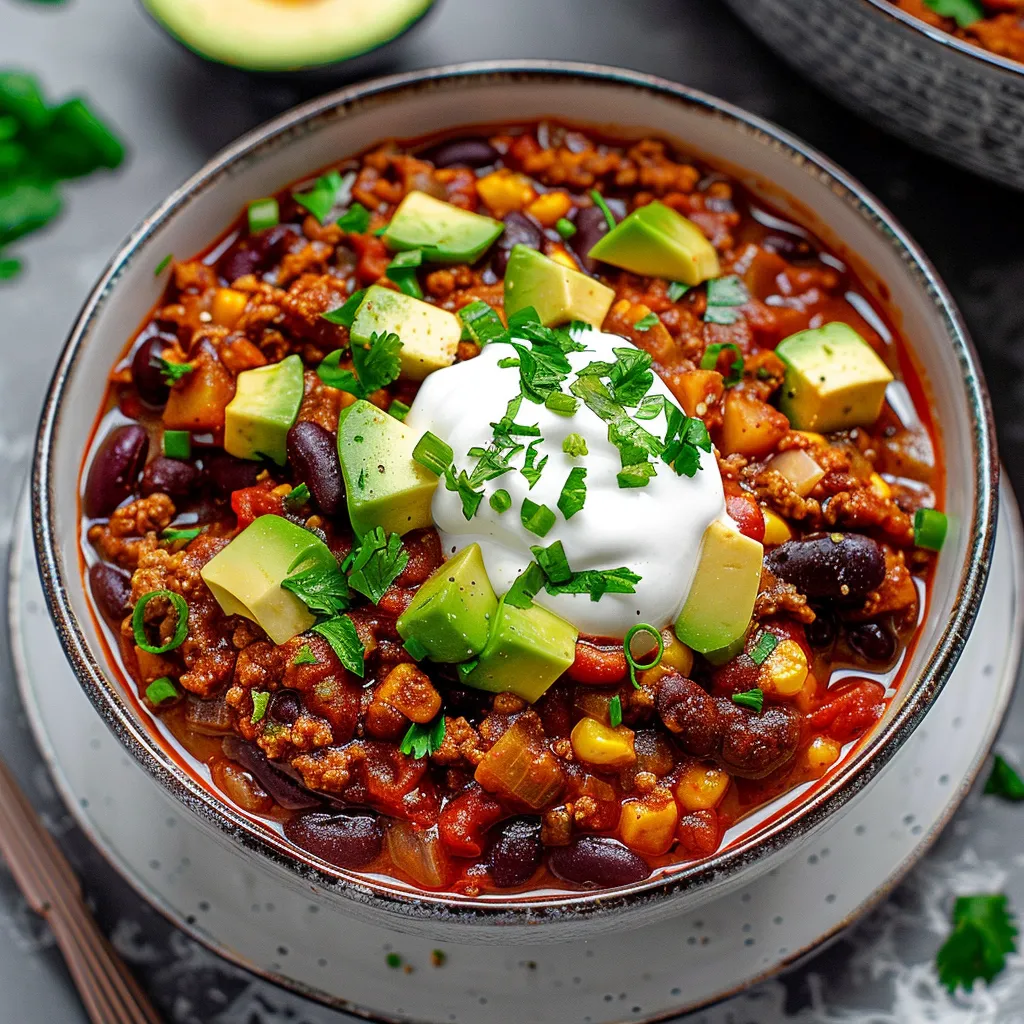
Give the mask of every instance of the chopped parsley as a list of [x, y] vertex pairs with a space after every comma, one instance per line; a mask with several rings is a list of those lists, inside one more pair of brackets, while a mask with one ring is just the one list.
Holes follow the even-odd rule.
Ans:
[[759, 688], [754, 688], [750, 690], [733, 694], [732, 697], [733, 702], [740, 706], [747, 708], [760, 715], [763, 708], [764, 698], [764, 692]]
[[529, 531], [540, 537], [544, 537], [555, 523], [556, 519], [555, 514], [546, 505], [534, 503], [530, 498], [524, 498], [521, 508], [521, 520], [524, 527]]
[[959, 896], [955, 903], [953, 913], [953, 930], [935, 957], [940, 982], [953, 994], [960, 986], [970, 993], [975, 981], [979, 979], [989, 982], [1004, 969], [1007, 955], [1016, 951], [1017, 929], [1005, 894]]
[[368, 230], [370, 222], [370, 211], [362, 204], [354, 201], [336, 222], [337, 226], [346, 233], [363, 234]]
[[596, 602], [607, 593], [635, 593], [635, 584], [641, 581], [641, 577], [625, 566], [613, 569], [601, 570], [583, 570], [573, 573], [571, 578], [563, 583], [548, 582], [545, 588], [549, 594], [589, 594], [591, 601]]
[[270, 700], [271, 694], [265, 691], [252, 692], [253, 711], [250, 720], [252, 724], [256, 724], [264, 718]]
[[616, 694], [609, 702], [608, 708], [609, 722], [612, 728], [617, 728], [622, 722], [622, 708], [620, 695]]
[[417, 758], [422, 758], [430, 756], [441, 748], [446, 732], [446, 720], [444, 714], [439, 714], [433, 722], [425, 724], [413, 723], [405, 734], [400, 746], [401, 753]]
[[994, 795], [1011, 802], [1017, 802], [1024, 801], [1024, 781], [1013, 767], [1001, 756], [997, 754], [994, 759], [992, 770], [984, 788], [986, 794]]
[[162, 357], [157, 357], [156, 364], [164, 381], [168, 386], [172, 386], [192, 372], [194, 368], [192, 364], [186, 362], [182, 363], [174, 362], [168, 360]]
[[716, 370], [720, 354], [723, 350], [729, 350], [735, 355], [735, 359], [730, 363], [730, 373], [724, 378], [723, 383], [725, 387], [731, 387], [740, 382], [744, 369], [744, 359], [738, 346], [733, 342], [716, 343], [708, 346], [700, 362], [700, 368], [706, 370]]
[[372, 333], [369, 345], [353, 344], [351, 350], [354, 371], [340, 368], [339, 363], [341, 355], [340, 349], [330, 353], [319, 365], [317, 372], [324, 384], [352, 394], [357, 398], [363, 399], [397, 379], [400, 372], [399, 350], [403, 345], [398, 335], [390, 332]]
[[344, 667], [359, 678], [363, 678], [365, 671], [364, 659], [365, 650], [351, 618], [346, 615], [338, 615], [313, 626], [311, 630], [327, 640]]
[[749, 295], [741, 279], [734, 274], [726, 277], [714, 279], [707, 282], [706, 292], [707, 296], [707, 305], [704, 317], [704, 322], [724, 325], [734, 324], [739, 318], [738, 307], [748, 301]]
[[779, 639], [773, 634], [763, 630], [758, 637], [750, 653], [751, 660], [757, 665], [762, 665], [772, 653], [779, 643]]
[[696, 417], [688, 417], [673, 405], [667, 403], [668, 418], [669, 422], [664, 449], [661, 456], [664, 461], [673, 467], [677, 474], [693, 477], [700, 468], [700, 451], [712, 452], [711, 440], [704, 422]]
[[508, 510], [512, 504], [512, 500], [508, 491], [504, 489], [498, 489], [489, 497], [489, 505], [496, 513], [501, 514]]
[[648, 395], [643, 398], [634, 414], [634, 418], [638, 420], [646, 420], [653, 419], [662, 414], [665, 410], [667, 404], [664, 395]]
[[587, 442], [583, 436], [577, 433], [570, 433], [563, 441], [562, 448], [563, 452], [573, 458], [585, 456], [588, 454]]
[[531, 490], [539, 479], [542, 472], [550, 457], [546, 455], [538, 462], [536, 461], [538, 453], [537, 446], [544, 439], [538, 438], [530, 442], [526, 448], [523, 465], [520, 470], [521, 473], [528, 482], [528, 486]]
[[378, 526], [366, 534], [352, 557], [348, 580], [351, 588], [366, 596], [375, 604], [379, 603], [383, 595], [408, 564], [409, 556], [402, 543], [401, 537], [396, 533], [386, 535], [382, 527]]
[[465, 470], [461, 470], [457, 475], [450, 466], [445, 473], [445, 484], [447, 489], [458, 494], [462, 504], [464, 518], [469, 522], [474, 517], [483, 499], [483, 491], [474, 486]]
[[339, 308], [320, 314], [322, 318], [333, 324], [351, 328], [358, 308], [361, 304], [366, 293], [366, 288], [355, 291]]
[[969, 27], [984, 17], [984, 8], [979, 0], [924, 0], [925, 4], [938, 15], [954, 19], [959, 27], [963, 29]]
[[332, 566], [314, 566], [288, 576], [281, 582], [281, 587], [295, 594], [313, 614], [332, 616], [351, 607], [351, 591], [345, 574], [337, 564]]
[[319, 663], [308, 644], [304, 644], [292, 662], [292, 666], [299, 666], [315, 664]]
[[640, 332], [645, 333], [660, 322], [656, 313], [650, 312], [638, 320], [633, 325], [633, 329]]
[[586, 468], [577, 466], [571, 469], [557, 501], [557, 507], [567, 521], [584, 507], [587, 491], [585, 480], [587, 473]]
[[293, 511], [300, 508], [308, 503], [311, 498], [311, 493], [309, 488], [305, 483], [301, 483], [292, 489], [284, 498], [284, 505], [288, 510]]

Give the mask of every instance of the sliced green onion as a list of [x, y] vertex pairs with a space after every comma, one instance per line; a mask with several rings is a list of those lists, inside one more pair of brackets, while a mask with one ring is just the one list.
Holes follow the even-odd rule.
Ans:
[[767, 659], [778, 645], [779, 640], [774, 634], [764, 631], [759, 636], [755, 644], [750, 653], [751, 660], [757, 665], [762, 665]]
[[508, 510], [512, 504], [512, 500], [508, 491], [504, 489], [499, 489], [492, 494], [489, 499], [490, 506], [496, 513], [501, 514]]
[[615, 228], [617, 222], [608, 205], [601, 193], [595, 189], [590, 191], [590, 196], [594, 203], [602, 212], [608, 225], [609, 229]]
[[386, 269], [386, 276], [397, 285], [402, 292], [418, 299], [422, 299], [424, 295], [417, 276], [417, 269], [422, 263], [422, 250], [414, 249], [397, 253]]
[[750, 690], [733, 694], [732, 699], [734, 703], [752, 710], [758, 714], [762, 713], [764, 701], [764, 692], [759, 688], [755, 688]]
[[351, 295], [344, 304], [336, 309], [321, 314], [322, 318], [333, 324], [347, 327], [351, 327], [357, 310], [361, 304], [365, 295], [366, 289], [360, 289]]
[[700, 363], [700, 368], [704, 370], [716, 370], [720, 354], [723, 350], [730, 350], [735, 354], [735, 358], [730, 364], [730, 374], [725, 377], [723, 381], [724, 386], [731, 387], [738, 383], [742, 378], [744, 367], [744, 358], [739, 348], [735, 343], [727, 342], [710, 344], [705, 351]]
[[491, 306], [481, 300], [475, 300], [459, 310], [458, 315], [464, 327], [472, 339], [482, 346], [486, 344], [505, 333], [505, 328], [499, 316]]
[[173, 254], [169, 253], [158, 263], [154, 271], [154, 276], [157, 277], [170, 265], [173, 259]]
[[668, 286], [667, 295], [670, 301], [677, 302], [688, 292], [691, 287], [677, 281], [671, 281]]
[[588, 454], [588, 449], [586, 440], [579, 433], [570, 433], [563, 441], [562, 448], [564, 453], [574, 458], [584, 456]]
[[362, 234], [367, 231], [370, 221], [370, 211], [359, 202], [354, 202], [336, 222], [338, 227], [347, 233]]
[[419, 440], [413, 450], [413, 459], [440, 477], [452, 465], [454, 458], [453, 449], [437, 435], [427, 431]]
[[555, 227], [558, 234], [564, 239], [568, 239], [574, 236], [577, 232], [577, 228], [571, 221], [563, 217], [556, 222]]
[[622, 709], [620, 696], [617, 693], [610, 701], [608, 706], [609, 720], [610, 724], [613, 728], [617, 728], [622, 722]]
[[579, 407], [579, 401], [574, 396], [565, 394], [561, 392], [553, 391], [545, 400], [545, 407], [559, 415], [566, 416], [573, 416]]
[[277, 226], [280, 221], [279, 205], [276, 198], [269, 197], [257, 200], [249, 204], [247, 212], [249, 232], [253, 234]]
[[[664, 641], [659, 630], [649, 623], [641, 623], [632, 627], [627, 633], [623, 642], [623, 648], [629, 669], [630, 679], [634, 688], [640, 688], [636, 678], [636, 672], [649, 670], [657, 667], [661, 662], [664, 652]], [[637, 662], [632, 654], [631, 645], [633, 638], [640, 633], [646, 633], [652, 636], [657, 641], [657, 651], [652, 661], [645, 663]]]
[[271, 694], [265, 691], [261, 691], [252, 693], [253, 711], [250, 720], [251, 724], [255, 724], [262, 720], [265, 715], [270, 700]]
[[412, 636], [405, 640], [403, 646], [407, 653], [416, 661], [423, 660], [427, 655], [427, 650], [423, 644], [415, 637]]
[[163, 434], [163, 452], [166, 457], [181, 460], [187, 460], [192, 456], [191, 432], [183, 430], [165, 430]]
[[945, 513], [935, 509], [921, 508], [916, 510], [914, 518], [914, 539], [916, 546], [929, 550], [938, 551], [942, 548], [948, 529], [948, 519]]
[[539, 537], [544, 537], [555, 523], [556, 519], [554, 512], [545, 505], [536, 503], [528, 498], [524, 498], [521, 510], [521, 520], [525, 528]]
[[298, 509], [309, 502], [311, 497], [311, 493], [309, 488], [305, 483], [301, 483], [290, 491], [284, 498], [284, 504], [287, 509], [292, 510]]
[[152, 682], [146, 687], [145, 694], [147, 700], [154, 705], [159, 705], [178, 698], [179, 694], [177, 689], [168, 677], [160, 677]]
[[[155, 590], [142, 595], [138, 600], [132, 615], [132, 627], [135, 641], [138, 647], [149, 654], [161, 655], [177, 648], [183, 643], [188, 631], [188, 607], [184, 599], [178, 594], [168, 590]], [[164, 646], [156, 647], [150, 644], [145, 631], [144, 612], [149, 602], [157, 598], [162, 598], [169, 601], [177, 614], [177, 625], [172, 637]]]
[[394, 399], [389, 406], [388, 413], [399, 421], [404, 421], [407, 415], [410, 410], [410, 406], [398, 399]]

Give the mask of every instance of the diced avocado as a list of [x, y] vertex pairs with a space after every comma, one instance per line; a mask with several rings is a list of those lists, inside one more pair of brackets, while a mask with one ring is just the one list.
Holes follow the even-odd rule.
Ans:
[[174, 37], [200, 56], [228, 65], [256, 71], [288, 71], [340, 62], [381, 47], [405, 32], [429, 11], [434, 0], [318, 0], [301, 4], [275, 0], [175, 0], [143, 0], [150, 14]]
[[372, 333], [393, 332], [399, 335], [402, 345], [399, 355], [403, 375], [414, 380], [422, 380], [431, 372], [449, 366], [454, 362], [461, 333], [461, 323], [455, 314], [401, 292], [375, 285], [367, 289], [366, 294], [357, 311], [350, 330], [351, 339], [356, 343], [369, 344]]
[[588, 256], [641, 275], [656, 276], [693, 286], [721, 275], [716, 250], [698, 226], [674, 210], [656, 201], [635, 209], [599, 240], [589, 251]]
[[266, 457], [283, 466], [286, 461], [286, 439], [288, 431], [296, 421], [304, 392], [303, 365], [300, 356], [293, 354], [276, 363], [241, 372], [237, 375], [235, 395], [225, 409], [224, 448], [229, 454], [239, 458], [256, 460]]
[[343, 411], [339, 419], [337, 438], [339, 456], [346, 487], [348, 512], [353, 529], [358, 537], [378, 526], [401, 535], [412, 530], [432, 525], [431, 502], [439, 478], [414, 460], [412, 455], [418, 436], [397, 419], [364, 400], [358, 400]]
[[675, 631], [681, 641], [700, 653], [716, 652], [728, 647], [745, 634], [750, 621], [760, 581], [763, 555], [762, 545], [717, 519], [709, 525], [704, 536], [699, 563], [685, 604], [676, 622]]
[[572, 624], [537, 604], [523, 609], [506, 604], [503, 597], [498, 606], [489, 637], [476, 666], [470, 672], [460, 675], [464, 685], [491, 692], [511, 692], [532, 703], [539, 699], [573, 662], [578, 631]]
[[386, 245], [394, 251], [421, 249], [424, 261], [440, 263], [474, 263], [504, 231], [503, 224], [497, 220], [465, 210], [418, 191], [411, 191], [401, 202], [382, 236]]
[[873, 424], [880, 414], [887, 386], [895, 377], [870, 345], [850, 325], [834, 321], [821, 327], [800, 332], [781, 341], [775, 351], [787, 367], [779, 404], [780, 410], [787, 416], [793, 428], [824, 433]]
[[311, 628], [316, 619], [294, 593], [281, 587], [281, 583], [288, 576], [305, 568], [337, 566], [337, 561], [326, 545], [313, 533], [277, 515], [263, 515], [255, 520], [201, 568], [200, 574], [226, 615], [240, 615], [258, 623], [276, 645]]
[[406, 611], [397, 620], [397, 631], [404, 640], [413, 638], [421, 644], [431, 659], [440, 662], [460, 662], [468, 660], [484, 650], [497, 609], [498, 602], [486, 572], [480, 547], [474, 542], [446, 562], [419, 587]]
[[504, 307], [507, 316], [527, 307], [534, 306], [544, 326], [552, 326], [579, 319], [600, 328], [616, 295], [613, 290], [590, 276], [563, 265], [524, 245], [515, 245], [512, 250], [507, 266], [504, 284]]

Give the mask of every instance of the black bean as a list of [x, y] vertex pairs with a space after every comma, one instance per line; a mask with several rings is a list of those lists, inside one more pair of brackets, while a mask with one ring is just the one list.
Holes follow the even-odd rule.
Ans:
[[837, 630], [837, 624], [834, 614], [830, 609], [818, 606], [814, 608], [816, 619], [805, 627], [806, 638], [811, 647], [817, 649], [826, 649], [831, 647], [835, 641]]
[[456, 139], [443, 143], [431, 150], [427, 157], [437, 168], [445, 168], [459, 166], [478, 168], [492, 165], [500, 159], [500, 154], [486, 139], [470, 137], [468, 138]]
[[269, 715], [272, 720], [282, 725], [291, 725], [296, 721], [302, 710], [302, 703], [301, 698], [297, 691], [290, 689], [283, 689], [275, 692], [270, 702]]
[[808, 597], [841, 599], [862, 597], [882, 584], [886, 570], [885, 556], [881, 544], [866, 536], [853, 533], [817, 533], [798, 540], [788, 541], [765, 555], [765, 564], [775, 576], [791, 584]]
[[887, 666], [896, 655], [897, 641], [891, 630], [876, 622], [867, 622], [847, 628], [847, 640], [851, 648], [869, 662]]
[[140, 472], [145, 464], [149, 446], [149, 436], [143, 427], [134, 423], [117, 427], [111, 430], [98, 449], [91, 463], [86, 482], [83, 501], [85, 514], [88, 518], [99, 518], [109, 516], [133, 491]]
[[696, 683], [676, 673], [670, 672], [661, 679], [656, 698], [656, 709], [666, 728], [674, 734], [682, 747], [688, 753], [697, 757], [708, 757], [718, 749], [720, 730], [715, 700]]
[[230, 283], [243, 276], [250, 274], [257, 274], [268, 269], [284, 255], [293, 241], [297, 238], [295, 230], [285, 225], [277, 225], [250, 236], [242, 237], [224, 253], [217, 265], [218, 273]]
[[638, 882], [648, 877], [651, 872], [649, 865], [638, 855], [617, 841], [606, 837], [585, 835], [574, 840], [567, 846], [554, 848], [549, 852], [548, 865], [554, 875], [565, 881], [587, 887], [613, 887]]
[[130, 607], [131, 589], [131, 576], [127, 571], [108, 563], [96, 562], [89, 569], [89, 580], [91, 592], [96, 603], [104, 614], [114, 620], [120, 621], [127, 613]]
[[813, 251], [810, 245], [806, 240], [793, 235], [783, 234], [773, 234], [765, 237], [761, 243], [762, 247], [768, 251], [779, 255], [789, 260], [806, 258], [813, 255]]
[[158, 456], [147, 464], [142, 475], [140, 490], [143, 495], [161, 492], [178, 498], [186, 496], [197, 486], [201, 478], [201, 473], [193, 463], [162, 456]]
[[727, 698], [716, 698], [720, 719], [722, 723], [722, 741], [719, 756], [723, 765], [730, 774], [752, 779], [762, 778], [789, 761], [795, 753], [799, 743], [801, 730], [799, 714], [788, 707], [778, 706], [768, 707], [760, 714], [751, 713]]
[[240, 459], [222, 452], [217, 452], [203, 457], [204, 475], [217, 493], [228, 499], [233, 492], [255, 485], [262, 467], [259, 462]]
[[509, 888], [524, 884], [532, 877], [540, 863], [542, 852], [539, 819], [520, 817], [503, 822], [492, 830], [494, 841], [489, 854], [489, 864], [491, 875], [496, 885], [501, 888]]
[[526, 215], [517, 211], [512, 211], [503, 218], [504, 230], [495, 245], [492, 260], [492, 266], [496, 274], [503, 277], [505, 273], [512, 248], [516, 245], [523, 245], [532, 249], [540, 249], [543, 243], [543, 234], [539, 226]]
[[596, 206], [582, 209], [578, 212], [574, 222], [577, 229], [576, 233], [569, 239], [568, 244], [576, 253], [587, 270], [594, 273], [598, 262], [587, 257], [589, 251], [609, 229], [608, 223], [602, 211]]
[[321, 806], [320, 800], [271, 763], [264, 752], [255, 744], [242, 741], [236, 736], [229, 736], [224, 738], [223, 747], [224, 753], [252, 774], [274, 800], [282, 807], [289, 810], [302, 810]]
[[287, 457], [299, 481], [307, 484], [316, 503], [324, 513], [334, 516], [342, 514], [345, 510], [345, 488], [337, 448], [336, 437], [320, 425], [309, 421], [299, 421], [290, 428], [287, 437]]
[[341, 868], [357, 868], [365, 866], [379, 856], [383, 842], [383, 829], [376, 817], [367, 813], [333, 814], [322, 812], [311, 812], [295, 816], [285, 822], [284, 833], [291, 842], [310, 853]]
[[164, 335], [155, 335], [145, 340], [137, 349], [132, 359], [131, 368], [132, 380], [141, 399], [147, 404], [154, 407], [161, 407], [166, 404], [169, 394], [169, 386], [164, 380], [160, 370], [158, 360], [175, 339]]

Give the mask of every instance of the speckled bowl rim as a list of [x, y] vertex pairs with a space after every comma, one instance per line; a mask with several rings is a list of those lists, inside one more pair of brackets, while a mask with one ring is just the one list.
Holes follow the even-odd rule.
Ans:
[[870, 7], [883, 16], [896, 22], [938, 44], [956, 51], [966, 57], [975, 59], [996, 69], [1019, 76], [1024, 76], [1024, 63], [1000, 56], [976, 44], [969, 43], [939, 28], [932, 26], [904, 11], [889, 0], [859, 0], [864, 5]]
[[[979, 608], [994, 542], [999, 471], [992, 414], [971, 341], [954, 302], [930, 263], [885, 208], [838, 166], [781, 129], [724, 101], [654, 76], [600, 65], [534, 60], [466, 63], [384, 77], [334, 92], [293, 109], [253, 131], [222, 151], [142, 221], [110, 262], [82, 308], [58, 362], [44, 404], [35, 451], [32, 480], [33, 534], [43, 587], [62, 646], [88, 697], [125, 747], [151, 776], [205, 821], [245, 847], [287, 869], [315, 893], [340, 896], [368, 908], [443, 928], [447, 924], [514, 925], [576, 920], [644, 907], [735, 875], [809, 833], [863, 789], [919, 724], [959, 657]], [[960, 365], [973, 426], [971, 439], [977, 499], [965, 529], [971, 539], [958, 581], [960, 598], [903, 706], [858, 754], [796, 806], [759, 831], [705, 861], [680, 867], [671, 874], [612, 890], [504, 900], [453, 899], [443, 894], [410, 890], [334, 868], [263, 829], [219, 799], [173, 761], [135, 717], [115, 685], [105, 675], [68, 600], [63, 580], [66, 571], [59, 553], [52, 475], [56, 440], [66, 387], [90, 326], [141, 245], [196, 194], [212, 186], [234, 162], [253, 158], [266, 146], [283, 143], [321, 119], [338, 117], [364, 104], [386, 102], [410, 92], [493, 83], [568, 80], [604, 82], [668, 98], [730, 123], [754, 145], [771, 146], [858, 211], [891, 245], [939, 312], [953, 356]]]

